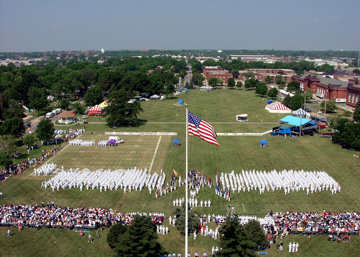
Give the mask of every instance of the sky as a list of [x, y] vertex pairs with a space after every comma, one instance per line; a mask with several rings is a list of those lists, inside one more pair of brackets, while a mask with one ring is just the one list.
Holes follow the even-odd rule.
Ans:
[[82, 0], [0, 0], [0, 52], [66, 51], [71, 50], [128, 50], [151, 49], [167, 50], [188, 49], [247, 49], [251, 50], [262, 49], [289, 50], [360, 50], [360, 0], [354, 0], [236, 0]]

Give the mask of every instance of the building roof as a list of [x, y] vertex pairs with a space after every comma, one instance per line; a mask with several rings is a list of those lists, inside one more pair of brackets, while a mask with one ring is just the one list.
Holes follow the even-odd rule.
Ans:
[[327, 72], [323, 74], [326, 75], [332, 75], [330, 76], [339, 75], [343, 75], [352, 76], [351, 74], [341, 71], [335, 70], [337, 71]]
[[348, 83], [348, 82], [343, 81], [336, 79], [329, 78], [325, 77], [319, 77], [320, 83], [325, 85], [329, 85], [329, 84], [335, 87], [344, 88], [342, 87], [347, 87]]
[[290, 125], [297, 126], [304, 125], [312, 120], [308, 119], [296, 117], [289, 115], [279, 120], [282, 122], [287, 123]]
[[64, 111], [56, 116], [59, 118], [68, 118], [73, 117], [76, 115], [69, 111]]
[[212, 75], [231, 75], [231, 73], [230, 73], [226, 70], [216, 70], [212, 71], [208, 71], [207, 74]]

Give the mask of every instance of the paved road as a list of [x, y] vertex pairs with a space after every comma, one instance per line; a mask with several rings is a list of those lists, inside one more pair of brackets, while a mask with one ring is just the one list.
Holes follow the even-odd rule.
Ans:
[[184, 86], [187, 82], [190, 86], [190, 83], [192, 79], [192, 72], [191, 68], [192, 69], [191, 65], [188, 65], [188, 69], [190, 69], [186, 71], [187, 73], [184, 79]]

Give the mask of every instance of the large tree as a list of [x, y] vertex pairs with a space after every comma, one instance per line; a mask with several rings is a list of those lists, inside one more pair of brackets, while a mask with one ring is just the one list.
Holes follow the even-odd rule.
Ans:
[[14, 118], [8, 119], [3, 122], [0, 127], [0, 133], [1, 135], [5, 135], [6, 134], [11, 135], [17, 138], [23, 135], [25, 131], [24, 123], [22, 119], [23, 118], [15, 117]]
[[218, 79], [216, 77], [212, 77], [210, 78], [209, 78], [208, 82], [209, 86], [214, 87], [216, 87], [218, 83]]
[[336, 131], [333, 135], [333, 142], [338, 143], [347, 148], [355, 149], [356, 150], [360, 150], [360, 123], [355, 123], [343, 118], [338, 120], [337, 123], [335, 127], [335, 131]]
[[93, 87], [88, 90], [87, 91], [84, 96], [84, 100], [88, 105], [93, 106], [102, 102], [103, 98], [103, 91], [101, 87], [96, 86], [94, 87]]
[[297, 93], [292, 97], [291, 96], [290, 103], [290, 107], [292, 110], [296, 110], [302, 107], [304, 103], [304, 97], [301, 95]]
[[313, 96], [312, 92], [313, 91], [309, 88], [305, 90], [304, 94], [306, 102], [311, 102]]
[[0, 152], [0, 167], [6, 167], [12, 164], [12, 161], [9, 153], [5, 152]]
[[132, 223], [122, 235], [117, 238], [119, 240], [115, 244], [115, 250], [120, 256], [129, 257], [136, 256], [147, 257], [151, 257], [164, 252], [162, 246], [157, 242], [158, 236], [156, 230], [156, 225], [152, 222], [150, 217], [142, 216], [136, 216], [132, 222]]
[[108, 233], [107, 237], [107, 241], [109, 245], [112, 249], [116, 247], [116, 245], [121, 239], [121, 238], [123, 235], [127, 230], [127, 226], [126, 226], [121, 223], [117, 223], [116, 225], [110, 227], [109, 233]]
[[192, 81], [194, 85], [202, 86], [203, 84], [204, 79], [205, 79], [203, 75], [201, 74], [202, 73], [196, 72], [192, 74]]
[[252, 89], [256, 87], [257, 82], [258, 81], [253, 78], [249, 78], [251, 79], [247, 79], [245, 82], [245, 88], [248, 89]]
[[235, 82], [234, 78], [229, 78], [228, 81], [228, 87], [232, 88], [231, 89], [235, 87]]
[[359, 122], [360, 122], [360, 107], [357, 107], [354, 112], [353, 115], [353, 117], [354, 121]]
[[109, 95], [109, 105], [105, 109], [105, 114], [107, 117], [107, 122], [109, 126], [122, 126], [137, 125], [137, 116], [142, 109], [138, 101], [132, 102], [128, 101], [134, 97], [133, 92], [123, 88], [119, 90], [114, 89], [110, 90]]
[[250, 238], [243, 226], [239, 224], [239, 220], [238, 220], [237, 216], [233, 217], [227, 216], [225, 223], [223, 223], [220, 229], [220, 244], [221, 250], [215, 255], [223, 257], [236, 256], [256, 256], [253, 250], [256, 246], [256, 244], [250, 240]]
[[240, 89], [242, 86], [243, 85], [241, 81], [239, 81], [236, 83], [236, 87]]
[[[184, 204], [181, 208], [177, 208], [175, 209], [173, 214], [176, 216], [176, 221], [175, 225], [176, 225], [178, 230], [184, 235], [185, 233], [185, 207]], [[189, 233], [193, 233], [194, 231], [198, 231], [200, 224], [199, 219], [197, 213], [190, 208], [188, 210], [188, 215], [189, 223], [188, 225]]]
[[324, 112], [329, 113], [335, 112], [337, 109], [336, 103], [334, 99], [327, 100], [325, 100], [321, 102], [321, 107]]
[[29, 89], [28, 93], [29, 103], [29, 107], [34, 109], [38, 111], [38, 112], [42, 110], [48, 106], [48, 102], [46, 98], [46, 92], [45, 88], [41, 88], [33, 87]]
[[289, 82], [287, 87], [287, 91], [292, 92], [294, 92], [300, 90], [300, 82], [298, 81], [292, 81], [290, 82]]
[[262, 95], [260, 96], [265, 96], [267, 93], [268, 89], [266, 83], [262, 82], [260, 82], [256, 84], [256, 89], [255, 93]]
[[32, 146], [35, 145], [36, 140], [34, 135], [32, 134], [28, 134], [24, 136], [23, 140], [23, 144], [28, 146]]
[[10, 135], [2, 135], [0, 138], [0, 152], [5, 152], [9, 153], [9, 154], [14, 152], [16, 148], [16, 145], [17, 139]]
[[271, 88], [268, 92], [268, 96], [272, 98], [276, 98], [278, 94], [278, 89], [274, 87], [275, 88]]
[[54, 125], [51, 121], [50, 119], [44, 119], [39, 122], [36, 130], [37, 134], [37, 137], [41, 140], [48, 140], [52, 138], [54, 134]]
[[269, 75], [265, 78], [265, 82], [268, 84], [270, 84], [272, 80], [272, 79]]
[[265, 235], [264, 231], [260, 224], [257, 220], [250, 220], [244, 227], [244, 228], [247, 232], [249, 237], [248, 238], [255, 243], [256, 246], [267, 246], [267, 239]]

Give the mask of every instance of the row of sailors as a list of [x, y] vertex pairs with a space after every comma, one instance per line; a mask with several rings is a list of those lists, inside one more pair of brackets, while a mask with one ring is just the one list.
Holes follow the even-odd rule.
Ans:
[[[219, 235], [219, 230], [220, 226], [217, 226], [215, 230], [214, 230], [210, 228], [206, 225], [204, 229], [204, 226], [201, 226], [200, 230], [200, 234], [203, 236], [209, 236], [207, 237], [212, 238], [216, 240], [217, 240], [217, 239]], [[195, 239], [195, 234], [194, 237]]]
[[341, 191], [341, 186], [333, 178], [323, 171], [308, 171], [284, 170], [280, 172], [273, 170], [271, 172], [259, 171], [244, 171], [243, 169], [241, 173], [235, 173], [233, 170], [230, 174], [222, 172], [219, 178], [221, 187], [232, 191], [233, 193], [243, 191], [259, 190], [260, 195], [266, 191], [264, 190], [271, 191], [283, 189], [286, 194], [292, 191], [307, 190], [307, 193], [321, 192], [323, 190], [330, 190], [333, 194]]
[[53, 163], [48, 163], [41, 166], [42, 167], [36, 168], [34, 170], [34, 174], [35, 176], [39, 176], [43, 175], [47, 176], [51, 174], [57, 169], [57, 165], [52, 162]]
[[46, 188], [50, 186], [54, 192], [55, 189], [78, 188], [82, 191], [85, 187], [88, 191], [91, 187], [92, 190], [99, 188], [100, 192], [110, 190], [118, 190], [119, 188], [125, 192], [134, 190], [136, 191], [141, 190], [145, 187], [148, 187], [149, 191], [160, 188], [162, 188], [165, 181], [165, 174], [161, 170], [160, 176], [156, 173], [151, 174], [147, 172], [147, 169], [143, 170], [135, 168], [134, 169], [120, 170], [103, 170], [91, 171], [87, 169], [79, 170], [80, 169], [65, 171], [64, 169], [51, 179], [42, 182], [42, 187]]
[[169, 228], [167, 226], [159, 225], [157, 226], [157, 230], [156, 230], [158, 234], [162, 234], [165, 235], [169, 233]]
[[[211, 206], [211, 202], [209, 199], [208, 201], [204, 200], [205, 201], [201, 200], [199, 202], [197, 198], [191, 198], [189, 199], [188, 200], [189, 206], [194, 207], [198, 207], [199, 203], [200, 205], [200, 207], [209, 207]], [[182, 199], [177, 199], [173, 200], [173, 206], [182, 206], [185, 201], [183, 197]]]
[[98, 146], [107, 146], [108, 145], [108, 141], [110, 140], [100, 140], [102, 141], [98, 141]]
[[80, 139], [76, 139], [74, 140], [70, 140], [69, 143], [71, 145], [76, 145], [87, 146], [91, 146], [95, 145], [95, 141], [91, 140], [92, 141], [87, 141]]
[[[246, 225], [250, 220], [255, 220], [259, 222], [261, 226], [266, 227], [274, 226], [275, 225], [275, 221], [274, 220], [271, 216], [268, 215], [264, 217], [250, 216], [238, 216], [239, 223], [242, 225]], [[215, 224], [223, 223], [227, 220], [225, 215], [219, 215], [211, 214], [213, 215], [207, 214], [209, 215], [204, 214], [199, 216], [201, 225], [207, 225], [205, 224], [212, 222], [210, 221], [217, 223]]]
[[299, 243], [297, 242], [295, 242], [291, 243], [290, 241], [289, 246], [289, 252], [298, 252], [299, 247]]

